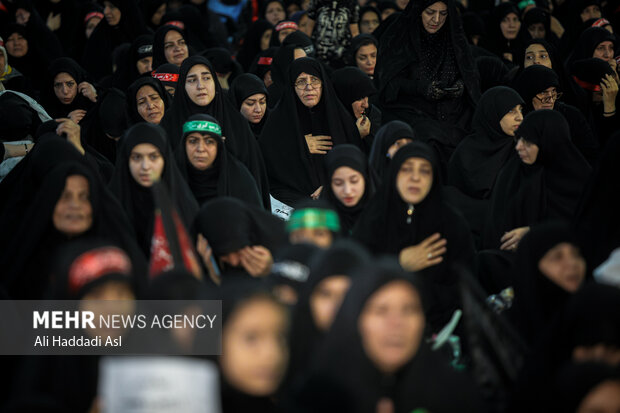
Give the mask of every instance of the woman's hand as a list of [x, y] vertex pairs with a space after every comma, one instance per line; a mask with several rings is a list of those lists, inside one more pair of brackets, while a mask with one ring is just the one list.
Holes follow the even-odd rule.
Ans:
[[614, 116], [616, 109], [616, 99], [618, 92], [618, 84], [612, 75], [606, 74], [602, 81], [600, 85], [602, 92], [603, 104], [604, 116]]
[[442, 255], [447, 252], [446, 243], [447, 245], [447, 240], [443, 239], [439, 233], [435, 233], [424, 240], [419, 244], [405, 248], [399, 253], [399, 262], [402, 268], [408, 271], [419, 271], [431, 266], [439, 264], [443, 261]]
[[321, 186], [310, 195], [313, 200], [317, 200], [319, 198], [323, 188], [323, 186]]
[[359, 133], [361, 138], [363, 139], [366, 137], [370, 134], [371, 123], [369, 119], [364, 114], [357, 119], [356, 124]]
[[59, 125], [56, 130], [56, 134], [60, 136], [64, 134], [67, 138], [67, 141], [74, 145], [83, 156], [85, 154], [85, 150], [82, 145], [80, 132], [81, 130], [80, 126], [75, 122], [68, 118], [60, 118], [54, 120], [59, 123]]
[[333, 145], [332, 141], [330, 136], [319, 135], [315, 136], [309, 134], [304, 136], [305, 137], [310, 154], [325, 154], [332, 149]]
[[81, 82], [78, 86], [78, 91], [94, 103], [97, 101], [97, 92], [94, 86], [91, 84], [87, 82]]
[[212, 255], [212, 250], [209, 245], [207, 240], [202, 234], [198, 234], [196, 246], [196, 250], [198, 254], [201, 258], [203, 262], [209, 273], [209, 277], [213, 280], [216, 285], [220, 285], [221, 280], [214, 268], [213, 263], [211, 259]]
[[500, 246], [500, 250], [516, 250], [520, 241], [523, 237], [530, 229], [530, 227], [520, 227], [507, 232], [503, 235], [501, 239], [502, 245]]
[[68, 118], [77, 124], [83, 119], [86, 114], [86, 110], [80, 109], [76, 109], [68, 114]]
[[240, 254], [241, 264], [250, 275], [254, 277], [260, 277], [268, 275], [270, 273], [273, 262], [273, 258], [269, 250], [262, 246], [256, 245], [258, 246], [248, 246], [240, 250]]

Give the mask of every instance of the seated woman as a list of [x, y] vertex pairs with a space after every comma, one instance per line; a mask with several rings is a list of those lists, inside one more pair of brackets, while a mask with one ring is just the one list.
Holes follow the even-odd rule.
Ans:
[[370, 167], [378, 180], [377, 185], [379, 185], [387, 175], [390, 161], [399, 149], [406, 144], [413, 142], [415, 135], [411, 127], [403, 121], [390, 121], [382, 126], [377, 133], [372, 145], [369, 158]]
[[313, 58], [302, 58], [293, 61], [290, 68], [290, 78], [294, 82], [286, 87], [281, 103], [269, 117], [259, 140], [268, 173], [271, 193], [274, 198], [288, 205], [292, 205], [300, 200], [319, 195], [323, 181], [324, 173], [323, 156], [335, 145], [346, 143], [361, 145], [359, 134], [345, 109], [338, 99], [331, 83], [320, 63]]
[[166, 130], [170, 147], [174, 149], [180, 145], [183, 131], [183, 125], [190, 116], [199, 113], [207, 114], [218, 120], [222, 130], [222, 134], [227, 137], [226, 148], [242, 162], [252, 174], [257, 183], [265, 209], [270, 207], [269, 186], [265, 167], [258, 144], [244, 118], [225, 96], [220, 84], [217, 79], [215, 70], [210, 62], [202, 56], [192, 56], [184, 61], [181, 67], [178, 83], [173, 102], [161, 122], [161, 126]]
[[360, 9], [359, 16], [360, 17], [358, 25], [359, 29], [359, 33], [364, 34], [370, 34], [380, 25], [381, 21], [381, 14], [379, 10], [375, 7], [371, 6], [365, 6]]
[[378, 103], [385, 121], [397, 119], [410, 124], [416, 132], [429, 135], [438, 142], [442, 164], [446, 164], [452, 152], [469, 130], [474, 107], [480, 96], [477, 68], [464, 32], [453, 0], [437, 1], [411, 1], [405, 11], [388, 28], [380, 38], [378, 62], [375, 72], [379, 91]]
[[42, 299], [51, 284], [51, 263], [57, 251], [70, 240], [78, 240], [91, 236], [107, 240], [115, 243], [127, 252], [136, 266], [137, 274], [146, 273], [146, 264], [133, 235], [129, 221], [117, 202], [85, 163], [76, 161], [67, 161], [59, 164], [47, 173], [36, 196], [26, 210], [19, 228], [13, 235], [13, 242], [4, 250], [0, 260], [3, 269], [2, 284], [12, 299]]
[[360, 34], [352, 39], [351, 45], [348, 50], [348, 53], [350, 61], [349, 63], [356, 66], [369, 77], [373, 79], [377, 60], [378, 42], [371, 34]]
[[268, 93], [263, 81], [255, 75], [248, 73], [235, 77], [228, 94], [233, 104], [247, 120], [251, 129], [257, 139], [258, 138], [267, 119], [268, 115], [267, 103]]
[[517, 139], [516, 150], [519, 156], [509, 160], [499, 173], [491, 195], [489, 210], [483, 236], [483, 247], [487, 249], [516, 250], [519, 242], [531, 225], [551, 219], [560, 219], [571, 220], [575, 215], [579, 201], [591, 170], [589, 165], [570, 140], [570, 133], [568, 124], [562, 115], [556, 111], [543, 109], [527, 114], [515, 135]]
[[153, 54], [152, 67], [157, 68], [166, 63], [173, 64], [180, 67], [182, 63], [189, 55], [189, 51], [187, 41], [186, 42], [184, 31], [178, 27], [171, 25], [163, 25], [157, 29], [154, 36], [153, 43]]
[[454, 153], [448, 165], [448, 184], [454, 186], [467, 196], [477, 199], [484, 199], [489, 197], [499, 172], [511, 156], [514, 156], [513, 141], [517, 129], [523, 120], [522, 112], [524, 101], [515, 90], [502, 86], [498, 86], [490, 89], [482, 95], [475, 112], [473, 120], [474, 133], [463, 140]]
[[155, 78], [149, 77], [141, 77], [131, 84], [127, 91], [127, 106], [131, 123], [146, 122], [154, 124], [159, 124], [171, 102], [170, 96], [166, 91], [161, 81]]
[[183, 128], [183, 143], [176, 149], [176, 159], [182, 176], [184, 177], [199, 205], [202, 205], [209, 200], [219, 196], [228, 196], [240, 199], [247, 203], [258, 207], [262, 207], [261, 199], [254, 179], [245, 166], [226, 150], [225, 143], [219, 123], [213, 117], [203, 114], [197, 114], [189, 117]]
[[87, 81], [87, 73], [72, 58], [57, 58], [52, 62], [48, 70], [49, 79], [48, 84], [43, 92], [43, 105], [52, 118], [68, 117], [76, 123], [80, 122], [87, 112], [97, 101], [97, 91], [93, 85]]
[[286, 229], [289, 235], [289, 241], [293, 244], [303, 244], [308, 243], [324, 249], [329, 248], [332, 244], [341, 234], [341, 228], [338, 214], [328, 202], [320, 200], [305, 200], [295, 205], [295, 208], [291, 214], [286, 226]]
[[288, 331], [290, 327], [288, 309], [272, 295], [265, 284], [256, 279], [242, 279], [226, 283], [221, 287], [222, 311], [222, 352], [218, 359], [221, 376], [221, 412], [228, 413], [255, 411], [266, 412], [277, 412], [277, 398], [275, 397], [284, 378], [289, 358]]
[[179, 171], [167, 142], [165, 131], [161, 127], [147, 123], [138, 123], [129, 129], [123, 137], [121, 146], [117, 155], [115, 171], [110, 183], [110, 188], [112, 192], [120, 202], [125, 212], [130, 219], [139, 244], [145, 256], [150, 258], [155, 212], [155, 202], [151, 188], [155, 181], [161, 180], [166, 186], [184, 224], [189, 228], [198, 210], [198, 206], [194, 197]]
[[[439, 353], [431, 351], [426, 341], [429, 330], [426, 313], [427, 299], [419, 279], [405, 273], [392, 260], [383, 260], [368, 266], [353, 276], [351, 286], [337, 315], [320, 348], [313, 356], [312, 361], [315, 368], [303, 387], [294, 397], [299, 406], [310, 407], [315, 411], [325, 411], [378, 412], [383, 411], [406, 412], [417, 411], [450, 412], [454, 411], [473, 412], [484, 411], [478, 392], [467, 374], [453, 370]], [[338, 400], [338, 408], [334, 409], [334, 400]]]
[[333, 205], [338, 213], [341, 226], [341, 233], [345, 236], [349, 236], [362, 211], [374, 194], [375, 190], [374, 181], [369, 170], [367, 157], [360, 149], [353, 145], [343, 144], [330, 151], [325, 159], [328, 181], [321, 196]]
[[[201, 256], [213, 282], [219, 284], [237, 275], [248, 277], [262, 277], [269, 274], [273, 261], [274, 251], [287, 244], [283, 221], [260, 208], [248, 205], [240, 200], [229, 197], [217, 197], [203, 205], [195, 220], [194, 227], [197, 237], [197, 251]], [[212, 257], [214, 258], [221, 271], [213, 264]]]
[[332, 80], [338, 97], [349, 113], [351, 114], [360, 135], [368, 152], [372, 144], [374, 137], [381, 125], [381, 112], [377, 107], [369, 102], [369, 98], [376, 94], [376, 90], [371, 79], [359, 69], [351, 67], [347, 67], [336, 70], [332, 75]]
[[567, 224], [560, 222], [548, 222], [533, 227], [520, 243], [514, 268], [513, 282], [515, 294], [514, 305], [507, 314], [527, 344], [533, 344], [541, 337], [541, 333], [549, 328], [557, 315], [561, 313], [570, 296], [580, 288], [585, 279], [586, 271], [586, 263], [579, 250], [577, 238]]
[[491, 52], [500, 58], [511, 68], [515, 66], [514, 64], [516, 57], [522, 50], [523, 38], [521, 27], [520, 13], [518, 8], [513, 2], [498, 4], [491, 12], [488, 27], [489, 25], [488, 35], [481, 39], [479, 46]]
[[592, 166], [598, 157], [598, 138], [594, 135], [589, 123], [581, 112], [576, 107], [563, 103], [560, 99], [563, 95], [559, 88], [560, 84], [559, 79], [554, 71], [541, 65], [534, 65], [523, 70], [515, 81], [515, 88], [525, 101], [524, 108], [524, 115], [533, 110], [550, 109], [560, 112], [568, 122], [571, 136], [571, 140], [581, 153]]
[[377, 193], [366, 206], [353, 230], [353, 236], [375, 254], [390, 254], [398, 257], [401, 265], [406, 271], [419, 271], [429, 283], [430, 320], [435, 331], [444, 326], [458, 305], [458, 279], [452, 268], [455, 264], [469, 268], [473, 267], [474, 253], [473, 241], [464, 218], [443, 201], [441, 180], [438, 170], [438, 162], [432, 148], [422, 142], [413, 142], [400, 148], [390, 163], [389, 173]]

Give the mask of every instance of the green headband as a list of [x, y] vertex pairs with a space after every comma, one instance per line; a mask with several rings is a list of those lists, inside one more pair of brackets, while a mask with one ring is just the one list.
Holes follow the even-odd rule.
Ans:
[[532, 5], [536, 5], [536, 4], [534, 0], [523, 0], [518, 3], [518, 9], [521, 10], [525, 9], [527, 6]]
[[221, 127], [217, 124], [212, 122], [206, 121], [190, 121], [183, 124], [183, 132], [184, 134], [192, 132], [212, 133], [217, 135], [221, 137]]
[[287, 224], [287, 230], [290, 232], [300, 229], [309, 228], [326, 228], [333, 232], [338, 232], [340, 229], [339, 219], [335, 211], [322, 209], [308, 208], [294, 211], [290, 219]]

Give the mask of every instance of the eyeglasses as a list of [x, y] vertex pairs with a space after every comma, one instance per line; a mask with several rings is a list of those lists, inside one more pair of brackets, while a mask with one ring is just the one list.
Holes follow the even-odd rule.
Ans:
[[309, 84], [305, 79], [300, 79], [295, 82], [294, 85], [297, 89], [302, 90], [306, 89], [307, 85], [311, 87], [311, 89], [316, 89], [320, 87], [322, 83], [323, 82], [319, 79], [315, 77], [311, 77]]
[[546, 103], [551, 102], [555, 102], [555, 101], [560, 99], [563, 94], [564, 93], [552, 91], [554, 92], [545, 92], [535, 95], [535, 98], [541, 102]]

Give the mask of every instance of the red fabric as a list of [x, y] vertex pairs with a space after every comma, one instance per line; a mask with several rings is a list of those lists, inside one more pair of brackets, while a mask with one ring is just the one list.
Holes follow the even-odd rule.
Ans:
[[185, 26], [183, 22], [178, 20], [173, 20], [175, 21], [169, 21], [164, 24], [177, 27], [183, 30], [185, 29]]
[[85, 285], [104, 275], [113, 273], [131, 275], [132, 267], [130, 260], [127, 256], [121, 249], [114, 247], [103, 247], [85, 253], [80, 256], [74, 261], [69, 270], [69, 289], [72, 294], [76, 294]]
[[260, 59], [259, 57], [258, 64], [261, 65], [270, 66], [272, 63], [273, 58], [269, 57], [261, 57]]
[[160, 81], [165, 82], [178, 82], [179, 75], [178, 74], [168, 73], [156, 73], [154, 70], [151, 74], [153, 78], [159, 79]]
[[95, 17], [99, 17], [100, 19], [104, 19], [104, 14], [100, 12], [91, 12], [86, 15], [84, 19], [84, 24], [86, 24], [91, 18]]

